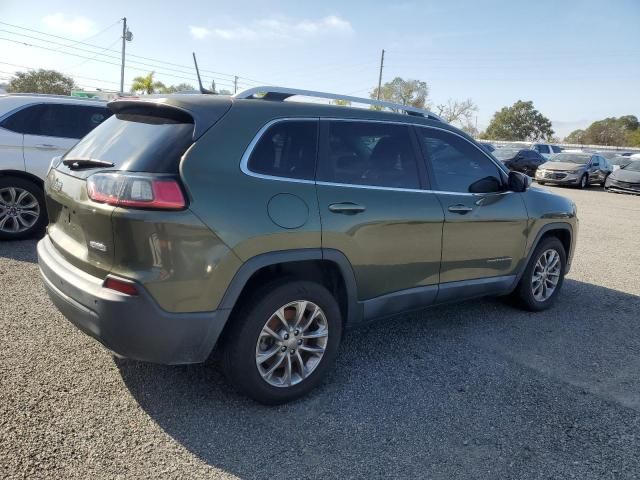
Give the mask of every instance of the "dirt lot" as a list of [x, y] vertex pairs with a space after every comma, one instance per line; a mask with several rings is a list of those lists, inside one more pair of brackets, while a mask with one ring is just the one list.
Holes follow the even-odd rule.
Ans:
[[576, 200], [581, 222], [577, 253], [558, 305], [547, 313], [533, 314], [516, 310], [495, 298], [430, 309], [415, 315], [399, 317], [347, 335], [335, 371], [320, 389], [309, 397], [276, 409], [260, 406], [232, 392], [214, 366], [168, 367], [116, 360], [98, 344], [72, 327], [53, 307], [40, 284], [33, 241], [0, 244], [0, 478], [383, 478], [640, 478], [640, 197], [609, 194], [595, 188], [585, 191], [551, 188]]

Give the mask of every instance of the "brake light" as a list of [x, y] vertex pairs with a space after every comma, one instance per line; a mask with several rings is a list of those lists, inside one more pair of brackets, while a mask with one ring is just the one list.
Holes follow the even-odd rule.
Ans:
[[132, 174], [124, 172], [116, 173], [100, 173], [92, 175], [87, 179], [87, 189], [89, 198], [96, 202], [117, 206], [130, 208], [163, 209], [175, 210], [186, 208], [186, 203], [182, 190], [177, 180], [171, 177], [137, 174]]
[[107, 277], [103, 285], [106, 288], [114, 290], [128, 295], [135, 296], [138, 294], [135, 284], [131, 283], [112, 277]]

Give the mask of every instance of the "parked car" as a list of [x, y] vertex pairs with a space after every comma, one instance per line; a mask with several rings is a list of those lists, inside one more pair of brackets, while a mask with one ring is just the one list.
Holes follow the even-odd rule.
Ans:
[[609, 162], [612, 166], [613, 171], [614, 171], [627, 165], [633, 161], [631, 158], [623, 156], [616, 156], [616, 157], [609, 159], [608, 158]]
[[[118, 354], [133, 359], [172, 364], [205, 362], [216, 346], [228, 379], [256, 400], [273, 405], [301, 396], [317, 385], [334, 363], [344, 328], [436, 304], [486, 295], [513, 295], [526, 310], [545, 310], [556, 300], [572, 258], [577, 231], [576, 206], [568, 199], [529, 187], [529, 177], [508, 170], [467, 135], [426, 111], [409, 106], [391, 105], [412, 115], [283, 100], [292, 96], [344, 99], [349, 97], [275, 87], [258, 87], [232, 96], [186, 95], [112, 101], [109, 105], [114, 114], [53, 164], [45, 183], [50, 224], [37, 249], [44, 285], [54, 303], [73, 324]], [[358, 99], [358, 103], [390, 106], [370, 99]]]
[[562, 152], [561, 147], [551, 144], [535, 142], [537, 143], [531, 143], [530, 148], [536, 151], [546, 159], [548, 159], [555, 154]]
[[525, 149], [502, 148], [493, 152], [493, 155], [502, 162], [511, 170], [518, 171], [530, 176], [534, 176], [536, 171], [539, 166], [546, 162], [545, 158], [535, 150]]
[[605, 183], [605, 190], [612, 192], [623, 193], [628, 193], [640, 195], [640, 161], [632, 161], [632, 162], [618, 169], [609, 175]]
[[46, 223], [43, 182], [53, 157], [63, 154], [81, 138], [112, 114], [103, 102], [61, 96], [8, 94], [0, 97], [0, 239], [20, 239], [42, 232]]
[[540, 166], [536, 172], [535, 178], [538, 183], [542, 185], [546, 183], [564, 185], [574, 185], [580, 188], [585, 188], [591, 184], [599, 184], [604, 185], [606, 178], [614, 170], [605, 158], [597, 154], [583, 153], [569, 153], [563, 152], [553, 156], [545, 163]]

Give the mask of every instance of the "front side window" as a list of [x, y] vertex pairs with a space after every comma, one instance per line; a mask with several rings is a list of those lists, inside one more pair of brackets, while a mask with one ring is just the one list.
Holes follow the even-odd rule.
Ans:
[[560, 153], [562, 151], [560, 147], [554, 145], [550, 147], [554, 153]]
[[548, 145], [539, 144], [538, 146], [537, 144], [537, 151], [543, 154], [551, 153]]
[[373, 122], [345, 121], [330, 121], [329, 128], [327, 154], [319, 166], [318, 173], [318, 180], [343, 184], [365, 185], [407, 189], [419, 189], [420, 185], [417, 163], [408, 127], [404, 125]]
[[502, 177], [498, 168], [491, 160], [470, 142], [456, 135], [440, 130], [425, 128], [417, 128], [416, 130], [433, 168], [434, 178], [437, 184], [437, 189], [443, 191], [466, 193], [479, 193], [502, 190]]
[[311, 180], [314, 178], [316, 161], [317, 147], [318, 121], [291, 120], [279, 122], [271, 126], [262, 136], [251, 153], [247, 166], [253, 172], [265, 175], [290, 178]]

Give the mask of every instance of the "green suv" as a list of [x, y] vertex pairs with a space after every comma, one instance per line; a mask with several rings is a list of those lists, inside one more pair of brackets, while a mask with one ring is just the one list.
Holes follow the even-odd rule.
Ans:
[[[274, 87], [259, 87], [234, 96], [186, 95], [115, 100], [108, 105], [114, 115], [86, 136], [64, 156], [53, 161], [45, 182], [49, 226], [37, 249], [42, 277], [53, 303], [75, 325], [119, 356], [162, 364], [204, 363], [215, 350], [231, 383], [263, 404], [283, 403], [304, 394], [317, 385], [333, 363], [345, 328], [433, 305], [487, 295], [513, 295], [527, 310], [544, 310], [555, 301], [573, 256], [578, 224], [575, 205], [567, 199], [530, 186], [527, 176], [509, 171], [468, 136], [427, 111], [384, 102]], [[374, 104], [378, 109], [362, 109], [286, 100], [296, 94]], [[396, 113], [379, 110], [390, 106]]]

